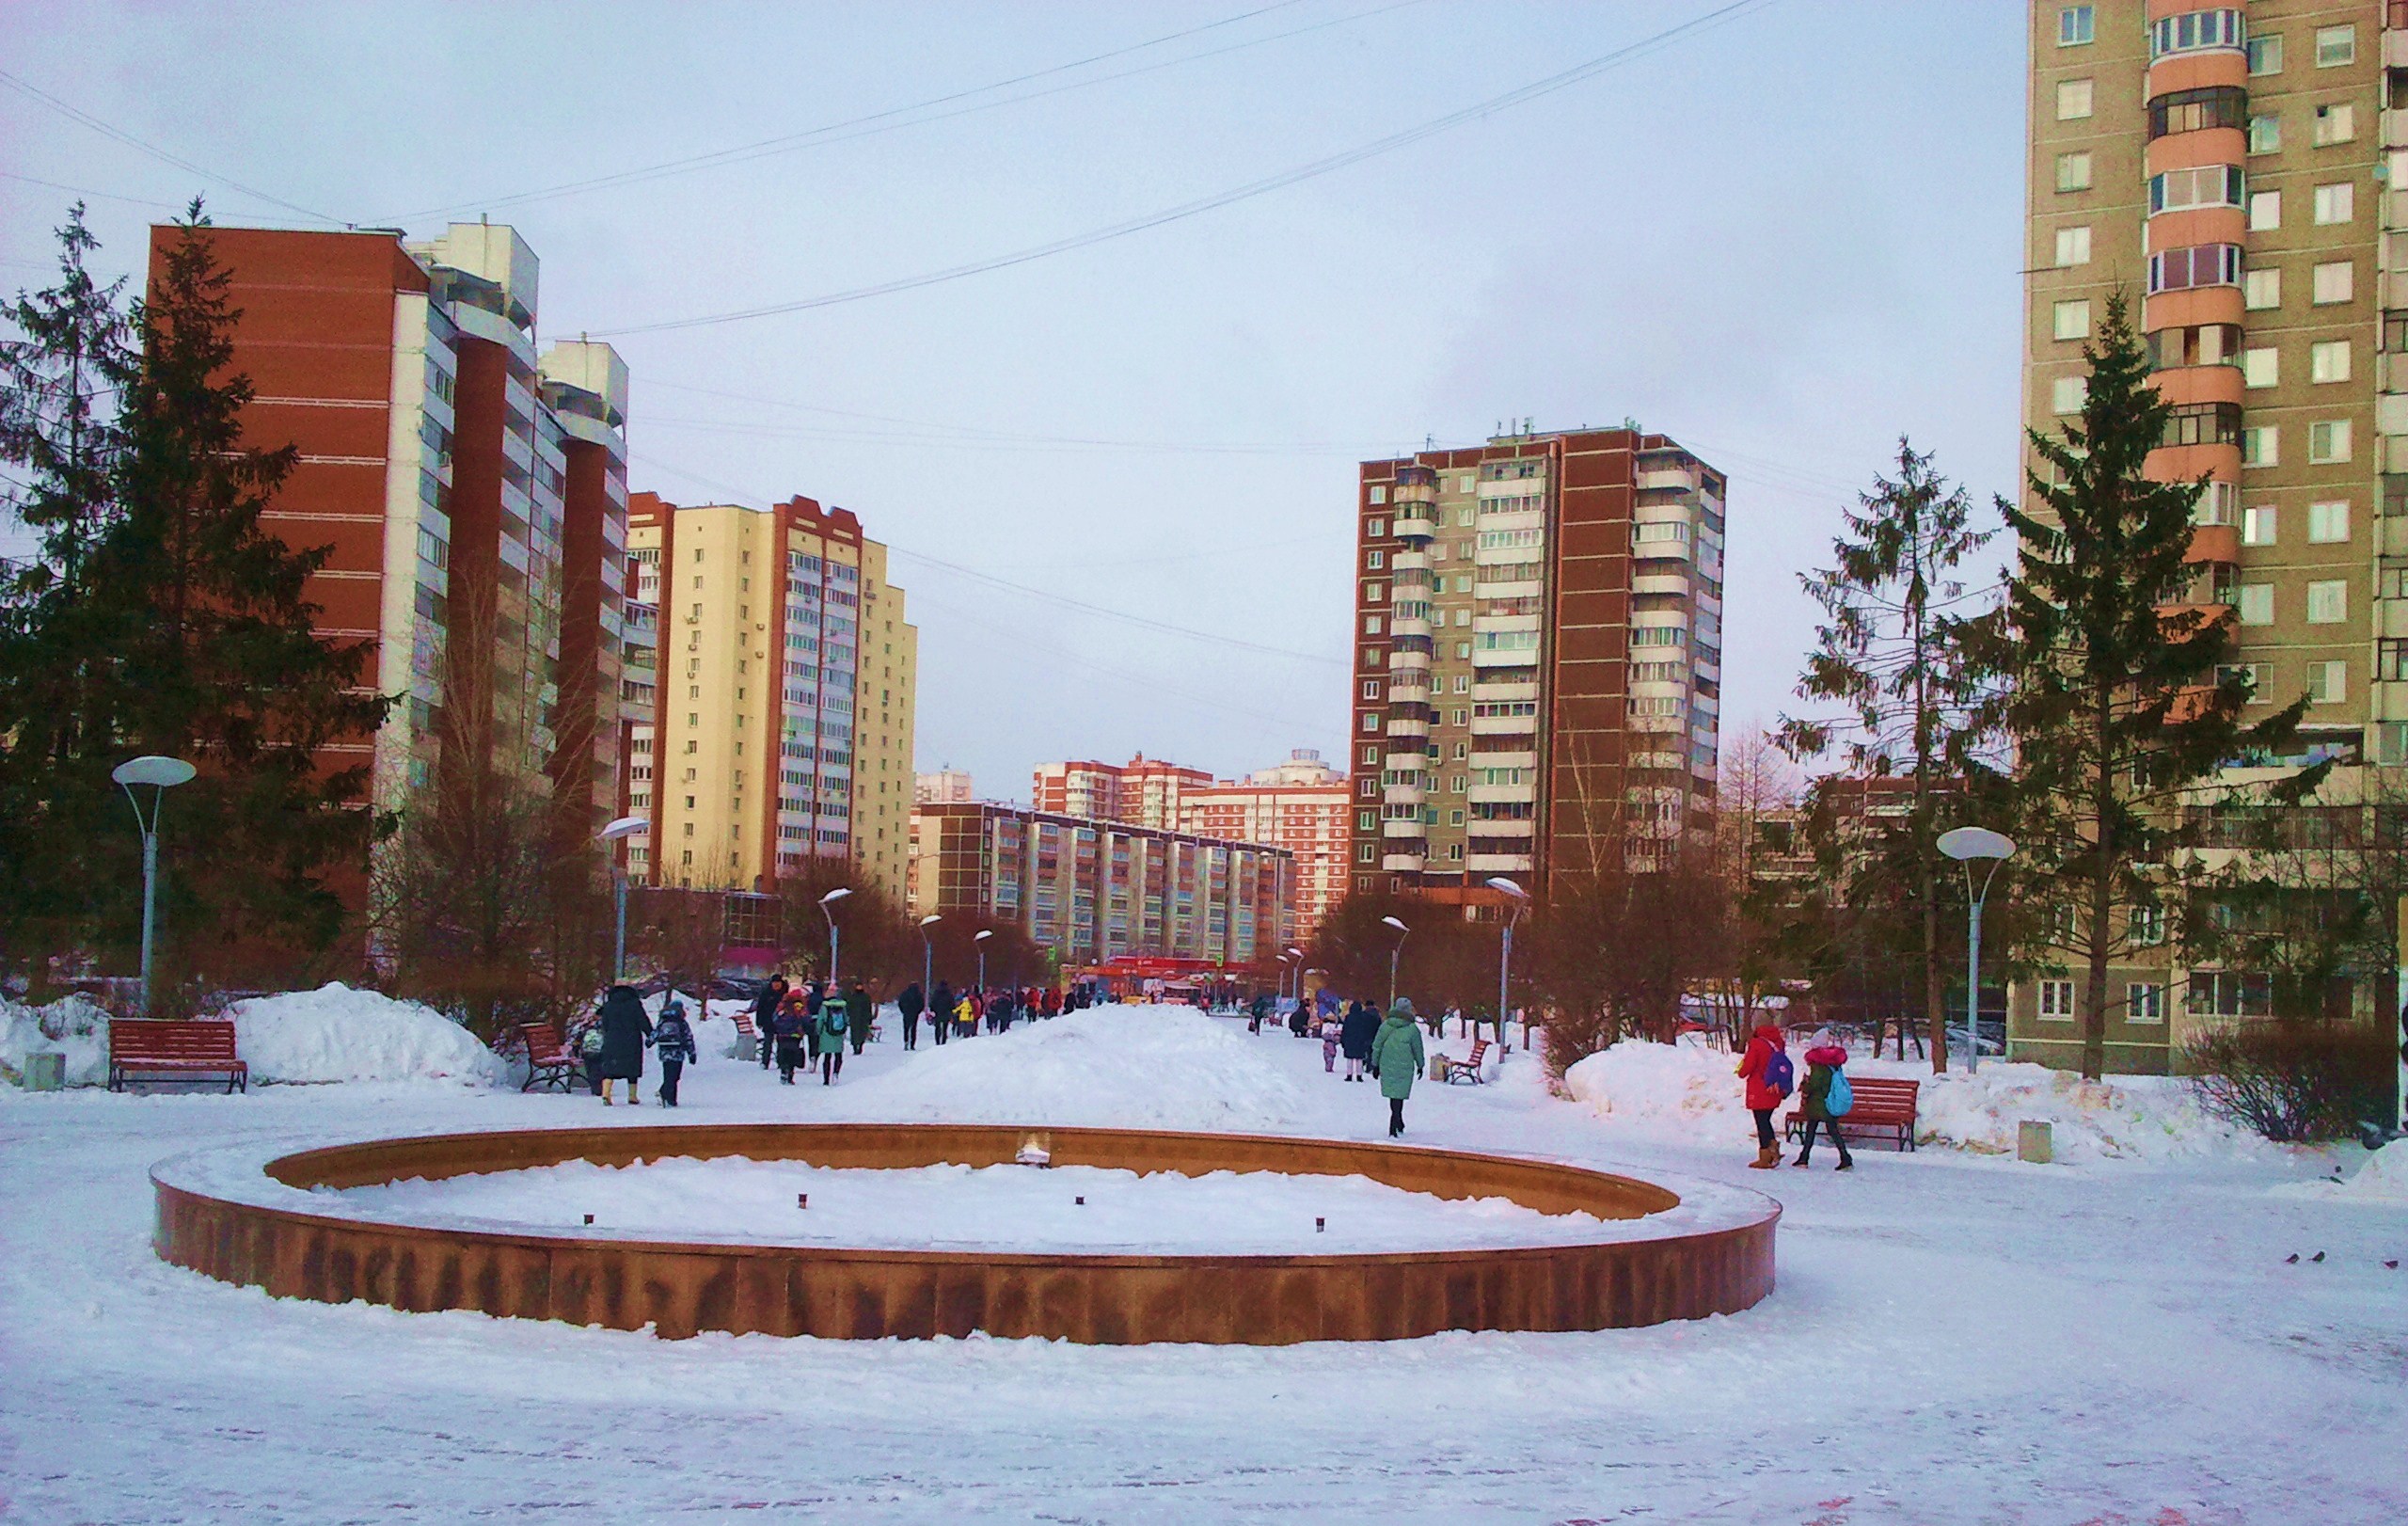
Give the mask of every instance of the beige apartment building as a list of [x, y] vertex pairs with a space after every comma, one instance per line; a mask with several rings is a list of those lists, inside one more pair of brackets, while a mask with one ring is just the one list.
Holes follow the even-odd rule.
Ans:
[[[2083, 348], [2115, 292], [2131, 300], [2174, 420], [2147, 469], [2159, 480], [2209, 479], [2194, 517], [2195, 601], [2233, 615], [2255, 714], [2308, 696], [2300, 757], [2341, 760], [2321, 809], [2363, 825], [2359, 805], [2408, 755], [2408, 8], [2364, 0], [2275, 0], [2211, 7], [2155, 0], [2032, 5], [2024, 423], [2052, 434], [2083, 404]], [[2261, 1009], [2263, 980], [2243, 971], [2186, 970], [2142, 953], [2115, 976], [2109, 1030], [2111, 1069], [2162, 1072], [2196, 1025]], [[2021, 981], [2010, 1006], [2010, 1046], [2021, 1057], [2068, 1063], [2078, 1048], [2072, 980]]]
[[629, 812], [650, 819], [651, 832], [630, 843], [629, 873], [641, 882], [695, 888], [768, 890], [815, 858], [850, 860], [860, 882], [903, 905], [911, 803], [916, 631], [907, 621], [904, 594], [888, 580], [886, 547], [864, 536], [856, 515], [800, 497], [765, 510], [735, 505], [680, 506], [641, 492], [630, 500], [627, 534], [634, 573], [630, 627], [655, 633], [649, 721], [628, 725]]

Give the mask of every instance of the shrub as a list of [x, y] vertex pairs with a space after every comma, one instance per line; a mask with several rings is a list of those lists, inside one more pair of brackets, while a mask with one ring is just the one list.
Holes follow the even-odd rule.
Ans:
[[2278, 1142], [2306, 1142], [2350, 1137], [2361, 1120], [2386, 1118], [2392, 1103], [2394, 1054], [2383, 1028], [2359, 1023], [2310, 1020], [2276, 1020], [2242, 1023], [2209, 1030], [2185, 1045], [2184, 1058], [2204, 1108]]

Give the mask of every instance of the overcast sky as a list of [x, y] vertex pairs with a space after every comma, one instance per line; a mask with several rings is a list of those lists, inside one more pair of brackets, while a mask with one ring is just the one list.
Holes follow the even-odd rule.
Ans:
[[[1909, 434], [1983, 499], [2009, 486], [2016, 458], [2024, 30], [2020, 4], [1774, 0], [1558, 90], [1326, 174], [1129, 236], [934, 285], [782, 314], [614, 337], [633, 371], [630, 484], [688, 503], [807, 496], [852, 509], [890, 547], [920, 635], [919, 766], [969, 768], [986, 795], [1024, 797], [1036, 761], [1145, 752], [1231, 775], [1309, 745], [1343, 756], [1354, 463], [1422, 445], [1476, 443], [1510, 416], [1550, 429], [1637, 419], [1730, 473], [1725, 735], [1782, 709], [1813, 628], [1795, 574], [1825, 560], [1839, 511]], [[0, 8], [0, 71], [195, 168], [178, 167], [0, 82], [0, 286], [40, 285], [64, 204], [86, 196], [110, 268], [132, 269], [145, 227], [199, 190], [221, 223], [400, 226], [420, 237], [483, 212], [517, 227], [541, 259], [543, 337], [615, 331], [842, 294], [1034, 248], [1249, 184], [1425, 124], [1711, 12], [1721, 1], [1577, 5], [1408, 0], [938, 6], [104, 6], [17, 2]], [[520, 200], [533, 192], [853, 121], [859, 124], [700, 169]]]

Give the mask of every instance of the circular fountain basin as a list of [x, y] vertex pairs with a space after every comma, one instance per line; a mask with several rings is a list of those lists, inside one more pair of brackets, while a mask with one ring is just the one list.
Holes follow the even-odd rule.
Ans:
[[[1630, 1327], [1744, 1311], [1772, 1291], [1778, 1204], [1751, 1191], [1704, 1182], [1656, 1183], [1549, 1161], [1383, 1144], [1132, 1130], [892, 1124], [737, 1124], [557, 1129], [395, 1138], [282, 1153], [260, 1146], [197, 1152], [155, 1167], [156, 1249], [165, 1261], [278, 1296], [427, 1311], [454, 1309], [685, 1336], [706, 1330], [831, 1337], [1040, 1336], [1090, 1343], [1259, 1343], [1409, 1338], [1450, 1329], [1576, 1330]], [[914, 1191], [958, 1177], [988, 1183], [987, 1215], [967, 1237], [928, 1233], [977, 1203], [958, 1194], [880, 1232], [869, 1194], [886, 1183], [900, 1220]], [[740, 1184], [758, 1200], [677, 1209], [656, 1195], [604, 1188], [689, 1170]], [[792, 1203], [798, 1184], [819, 1206], [770, 1216], [768, 1202]], [[1054, 1199], [1084, 1195], [1095, 1219], [1072, 1219]], [[1055, 1169], [1011, 1166], [1034, 1145]]]

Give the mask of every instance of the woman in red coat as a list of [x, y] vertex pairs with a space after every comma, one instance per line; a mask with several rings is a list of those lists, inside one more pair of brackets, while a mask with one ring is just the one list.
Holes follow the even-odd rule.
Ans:
[[1756, 1026], [1736, 1073], [1745, 1082], [1745, 1105], [1753, 1115], [1760, 1152], [1751, 1168], [1774, 1169], [1780, 1166], [1780, 1149], [1771, 1118], [1786, 1097], [1794, 1073], [1785, 1052], [1785, 1040], [1780, 1028], [1768, 1021]]

